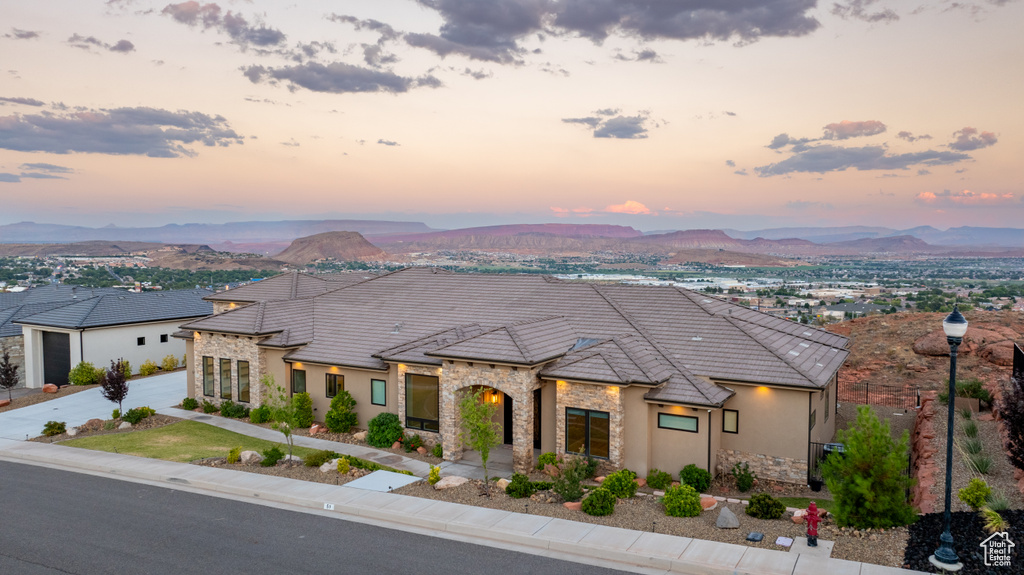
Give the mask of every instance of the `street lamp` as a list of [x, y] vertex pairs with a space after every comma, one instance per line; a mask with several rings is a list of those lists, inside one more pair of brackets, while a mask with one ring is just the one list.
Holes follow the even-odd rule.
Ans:
[[950, 370], [948, 396], [945, 497], [944, 530], [940, 537], [940, 546], [929, 559], [932, 564], [938, 568], [946, 571], [955, 572], [960, 570], [963, 566], [953, 546], [953, 538], [951, 534], [951, 513], [952, 447], [953, 441], [956, 365], [957, 352], [968, 327], [968, 323], [955, 304], [954, 309], [943, 321], [943, 327], [950, 349]]

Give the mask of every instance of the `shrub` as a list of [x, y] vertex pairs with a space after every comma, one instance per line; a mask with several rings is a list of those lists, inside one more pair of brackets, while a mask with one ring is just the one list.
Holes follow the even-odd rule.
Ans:
[[702, 511], [702, 507], [700, 501], [700, 494], [691, 486], [687, 484], [683, 484], [678, 486], [669, 487], [666, 491], [662, 501], [665, 508], [666, 515], [676, 517], [697, 517]]
[[[979, 401], [988, 404], [992, 404], [992, 397], [989, 391], [983, 387], [983, 382], [977, 378], [972, 378], [956, 382], [956, 397], [963, 397], [979, 399]], [[939, 401], [945, 404], [948, 402], [948, 378], [945, 385], [946, 391], [938, 393]]]
[[440, 481], [440, 466], [431, 466], [428, 478], [428, 482], [430, 485], [434, 485]]
[[121, 364], [122, 372], [125, 378], [128, 379], [132, 376], [133, 372], [132, 366], [128, 360], [121, 359]]
[[745, 462], [735, 463], [731, 472], [736, 481], [737, 489], [742, 492], [746, 492], [751, 489], [756, 478], [756, 474], [755, 474], [749, 470], [749, 465]]
[[318, 450], [311, 453], [304, 458], [303, 459], [305, 466], [312, 467], [319, 467], [332, 460], [340, 458], [340, 454], [337, 453], [330, 450]]
[[978, 438], [971, 438], [963, 443], [964, 449], [968, 454], [972, 455], [976, 454], [981, 453], [983, 446], [981, 440]]
[[242, 450], [242, 446], [236, 446], [229, 451], [227, 458], [227, 463], [232, 464], [238, 463], [240, 460], [240, 455]]
[[384, 412], [371, 419], [368, 425], [368, 432], [366, 438], [367, 443], [373, 447], [386, 448], [390, 447], [395, 441], [399, 441], [403, 436], [403, 428], [398, 415], [388, 412]]
[[689, 464], [680, 471], [680, 483], [685, 484], [690, 486], [700, 494], [707, 491], [711, 482], [711, 475], [708, 471], [698, 467], [694, 464]]
[[370, 471], [383, 470], [406, 475], [413, 476], [412, 472], [405, 470], [400, 470], [356, 457], [348, 455], [342, 455], [339, 459], [345, 460], [353, 467]]
[[103, 427], [104, 430], [110, 430], [115, 429], [116, 425], [116, 422], [112, 420], [108, 420], [104, 422]]
[[404, 448], [407, 453], [414, 451], [423, 446], [423, 440], [420, 435], [414, 433], [405, 436], [403, 440], [403, 444]]
[[547, 452], [542, 454], [538, 458], [538, 463], [536, 468], [539, 470], [543, 469], [545, 465], [557, 465], [557, 455], [553, 452]]
[[208, 414], [215, 413], [219, 410], [218, 406], [204, 399], [202, 405], [203, 413]]
[[827, 457], [821, 467], [823, 477], [834, 502], [831, 510], [840, 526], [883, 528], [908, 524], [916, 519], [915, 509], [905, 500], [905, 493], [913, 484], [913, 480], [905, 475], [909, 434], [905, 430], [898, 441], [892, 438], [888, 422], [880, 422], [869, 406], [859, 406], [857, 420], [849, 429], [838, 431], [838, 440], [845, 444], [843, 457]]
[[48, 421], [44, 426], [43, 431], [43, 435], [50, 437], [62, 434], [66, 432], [66, 422]]
[[172, 354], [165, 356], [161, 362], [161, 368], [165, 371], [171, 371], [177, 368], [179, 364], [178, 359], [175, 355]]
[[672, 477], [671, 474], [659, 470], [655, 468], [649, 471], [646, 480], [649, 487], [660, 490], [664, 489], [670, 486], [672, 481]]
[[325, 416], [325, 424], [329, 431], [336, 433], [349, 433], [352, 427], [358, 424], [358, 418], [354, 408], [357, 402], [354, 400], [349, 392], [342, 390], [331, 400], [329, 410]]
[[267, 449], [262, 452], [263, 458], [260, 466], [269, 467], [275, 466], [285, 455], [283, 451], [277, 446], [270, 447], [272, 448]]
[[531, 485], [532, 485], [535, 492], [540, 491], [551, 490], [553, 486], [553, 482], [543, 481], [531, 481]]
[[985, 475], [989, 473], [992, 465], [992, 461], [991, 457], [981, 453], [968, 455], [969, 468], [970, 467], [978, 473]]
[[1010, 502], [1005, 493], [1000, 490], [992, 490], [987, 499], [987, 507], [995, 511], [1003, 511], [1009, 509]]
[[571, 502], [579, 501], [583, 494], [584, 490], [580, 483], [586, 476], [586, 471], [587, 465], [585, 459], [573, 458], [562, 462], [559, 473], [552, 485], [552, 490], [566, 501]]
[[432, 453], [433, 457], [442, 458], [443, 456], [443, 445], [440, 443], [438, 443], [433, 446]]
[[958, 497], [961, 501], [969, 506], [976, 511], [983, 507], [992, 492], [990, 488], [985, 481], [978, 478], [972, 478], [967, 487], [958, 490]]
[[587, 498], [583, 499], [581, 509], [587, 514], [593, 516], [605, 516], [613, 514], [616, 502], [616, 495], [604, 487], [600, 487], [590, 492]]
[[116, 408], [112, 410], [112, 419], [119, 419], [121, 416], [121, 410]]
[[966, 437], [971, 438], [977, 438], [979, 430], [977, 424], [973, 421], [967, 421], [963, 427], [963, 431]]
[[159, 369], [157, 365], [151, 360], [147, 360], [139, 367], [139, 375], [143, 376], [143, 377], [152, 375]]
[[514, 498], [523, 498], [531, 496], [535, 490], [533, 485], [525, 474], [515, 473], [505, 490], [506, 494]]
[[129, 391], [129, 385], [123, 370], [123, 361], [119, 359], [116, 361], [111, 361], [109, 370], [100, 370], [102, 373], [99, 379], [99, 383], [102, 397], [118, 405], [118, 409], [123, 411], [122, 403]]
[[122, 415], [122, 420], [135, 425], [142, 421], [142, 420], [155, 414], [155, 411], [147, 406], [135, 408], [129, 410]]
[[235, 403], [229, 400], [224, 400], [220, 406], [220, 412], [222, 416], [230, 418], [243, 418], [249, 416], [249, 408], [239, 403]]
[[584, 478], [593, 478], [596, 474], [598, 466], [598, 461], [591, 456], [587, 455], [584, 460], [585, 465], [584, 470]]
[[636, 474], [628, 469], [624, 469], [608, 475], [600, 487], [606, 488], [618, 498], [627, 499], [634, 496], [638, 487], [636, 480]]
[[752, 496], [745, 510], [747, 514], [760, 519], [777, 519], [781, 517], [786, 510], [785, 504], [766, 493], [757, 493]]
[[337, 464], [337, 469], [340, 474], [348, 474], [350, 471], [350, 464], [348, 460], [344, 458], [339, 458]]
[[250, 422], [254, 424], [266, 423], [271, 421], [272, 417], [272, 409], [268, 406], [265, 405], [252, 409], [249, 414]]
[[988, 507], [983, 507], [980, 512], [980, 515], [984, 523], [983, 528], [992, 535], [997, 532], [1006, 531], [1009, 527], [1009, 523], [995, 510]]
[[79, 363], [71, 369], [68, 375], [68, 380], [71, 385], [92, 385], [98, 383], [99, 379], [99, 375], [97, 369], [92, 363], [83, 361]]
[[295, 411], [295, 426], [299, 428], [307, 428], [311, 427], [314, 421], [313, 412], [313, 403], [310, 395], [305, 392], [293, 395], [292, 400]]
[[190, 397], [185, 397], [182, 401], [181, 405], [182, 409], [189, 410], [193, 410], [199, 407], [198, 401], [194, 398]]

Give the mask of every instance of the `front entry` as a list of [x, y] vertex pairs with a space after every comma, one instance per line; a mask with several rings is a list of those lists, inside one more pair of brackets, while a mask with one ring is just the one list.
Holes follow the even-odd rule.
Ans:
[[513, 444], [513, 431], [514, 427], [513, 420], [513, 400], [511, 396], [507, 394], [503, 394], [503, 406], [504, 410], [503, 419], [504, 437], [503, 444]]

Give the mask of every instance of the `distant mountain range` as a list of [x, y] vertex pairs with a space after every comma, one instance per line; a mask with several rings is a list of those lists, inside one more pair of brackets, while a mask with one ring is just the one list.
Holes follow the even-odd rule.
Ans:
[[943, 231], [930, 226], [923, 226], [902, 230], [880, 227], [855, 226], [837, 227], [777, 228], [747, 231], [727, 229], [723, 231], [730, 236], [739, 239], [754, 239], [759, 237], [768, 239], [798, 238], [826, 244], [862, 239], [883, 238], [901, 236], [912, 236], [934, 246], [957, 246], [1019, 248], [1024, 246], [1024, 229], [976, 227], [967, 226], [952, 228]]

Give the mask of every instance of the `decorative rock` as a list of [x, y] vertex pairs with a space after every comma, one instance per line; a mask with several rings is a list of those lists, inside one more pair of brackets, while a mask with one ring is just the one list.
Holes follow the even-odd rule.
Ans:
[[67, 435], [71, 437], [73, 437], [77, 435], [79, 431], [78, 432], [78, 428], [74, 427], [71, 427], [66, 430]]
[[754, 532], [749, 533], [745, 540], [753, 542], [758, 542], [762, 541], [764, 537], [764, 533], [754, 531]]
[[333, 459], [321, 465], [319, 469], [321, 473], [326, 473], [334, 471], [337, 471], [338, 459]]
[[645, 478], [637, 478], [636, 481], [638, 483], [638, 487], [644, 487], [648, 484], [647, 483]]
[[727, 498], [726, 501], [728, 503], [732, 503], [736, 504], [740, 503], [740, 500], [735, 498]]
[[[546, 464], [544, 467], [543, 472], [551, 477], [556, 477], [561, 473], [557, 466], [550, 464]], [[604, 478], [597, 478], [602, 480]]]
[[44, 384], [42, 388], [43, 393], [57, 393], [59, 389], [57, 385], [53, 384]]
[[286, 455], [279, 461], [284, 462], [293, 461], [298, 462], [302, 462], [302, 458], [296, 455]]
[[655, 490], [652, 494], [656, 497], [663, 497], [665, 494], [665, 492], [660, 490]]
[[797, 524], [801, 524], [804, 523], [804, 516], [802, 515], [795, 515], [792, 517], [792, 521]]
[[249, 450], [241, 452], [240, 457], [240, 462], [244, 464], [256, 464], [262, 462], [263, 458], [261, 454], [256, 451]]
[[327, 432], [327, 429], [322, 425], [318, 423], [314, 423], [310, 428], [310, 435], [315, 435]]
[[396, 441], [392, 444], [391, 449], [397, 449], [401, 447], [402, 445], [401, 441]]
[[716, 521], [716, 527], [722, 529], [738, 529], [740, 525], [738, 518], [728, 507], [723, 507]]
[[425, 447], [421, 446], [416, 449], [416, 450], [420, 455], [424, 455], [427, 453], [427, 449]]
[[466, 483], [469, 481], [467, 478], [453, 475], [444, 477], [434, 485], [434, 489], [440, 490], [457, 487]]
[[605, 479], [605, 476], [598, 476], [593, 479], [599, 484], [603, 483]]
[[102, 429], [104, 425], [104, 421], [97, 418], [88, 420], [84, 425], [80, 427], [85, 429], [94, 431]]
[[702, 497], [700, 501], [703, 510], [709, 510], [717, 508], [718, 501], [711, 497]]
[[132, 427], [132, 424], [128, 422], [122, 422], [118, 427], [119, 430], [124, 429], [128, 429]]
[[0, 407], [5, 407], [9, 405], [10, 405], [11, 401], [8, 399], [4, 399], [0, 400]]
[[353, 434], [353, 439], [357, 441], [365, 441], [367, 435], [367, 431], [361, 431]]
[[496, 487], [502, 491], [506, 491], [505, 490], [508, 486], [510, 482], [506, 479], [504, 478], [500, 478], [496, 483]]
[[566, 502], [562, 505], [567, 509], [575, 511], [581, 511], [582, 507], [582, 502]]
[[786, 547], [790, 547], [793, 543], [793, 539], [783, 536], [779, 536], [774, 544]]

